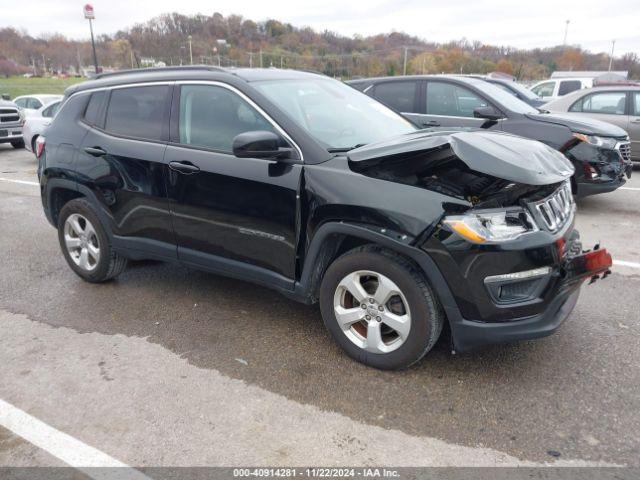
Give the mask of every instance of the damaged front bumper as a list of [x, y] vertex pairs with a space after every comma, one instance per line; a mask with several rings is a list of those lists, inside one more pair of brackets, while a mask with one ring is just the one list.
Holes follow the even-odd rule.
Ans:
[[609, 274], [612, 263], [611, 255], [604, 249], [596, 247], [591, 251], [585, 252], [567, 259], [553, 274], [561, 278], [554, 297], [548, 304], [545, 310], [535, 315], [510, 320], [502, 322], [482, 322], [469, 320], [462, 318], [452, 321], [451, 325], [454, 349], [458, 351], [464, 351], [486, 345], [539, 338], [550, 335], [555, 332], [571, 313], [575, 306], [579, 296], [581, 284], [587, 279], [592, 283], [598, 278], [604, 278]]

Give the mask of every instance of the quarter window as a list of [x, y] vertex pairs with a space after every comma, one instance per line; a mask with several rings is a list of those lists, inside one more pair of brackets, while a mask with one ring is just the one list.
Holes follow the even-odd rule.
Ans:
[[208, 85], [186, 85], [181, 87], [180, 99], [179, 140], [181, 144], [203, 147], [225, 152], [232, 152], [232, 145], [234, 137], [244, 132], [262, 130], [270, 131], [277, 133], [271, 124], [255, 109], [237, 94], [223, 87]]
[[27, 100], [27, 104], [26, 108], [31, 109], [38, 109], [42, 107], [42, 103], [38, 100], [35, 98], [30, 98]]
[[84, 117], [85, 122], [91, 125], [96, 124], [98, 119], [99, 110], [105, 95], [105, 91], [99, 91], [92, 94], [85, 110]]
[[426, 114], [436, 115], [464, 117], [473, 117], [475, 108], [489, 106], [488, 102], [466, 88], [452, 84], [440, 82], [429, 82], [427, 86], [426, 99]]
[[586, 96], [579, 100], [570, 107], [570, 111], [575, 112], [581, 112], [607, 114], [624, 115], [625, 111], [626, 97], [626, 92], [604, 92], [602, 93], [597, 93]]
[[160, 140], [162, 136], [162, 131], [169, 90], [169, 86], [150, 86], [116, 89], [112, 90], [106, 116], [105, 130], [110, 133], [123, 136], [151, 140]]
[[531, 90], [540, 97], [548, 97], [553, 96], [554, 89], [555, 85], [555, 82], [546, 82], [532, 88]]
[[411, 81], [402, 81], [398, 82], [386, 82], [378, 84], [375, 88], [375, 98], [383, 103], [399, 112], [404, 112], [411, 113], [415, 112], [414, 102], [416, 90], [417, 82]]
[[53, 117], [58, 110], [61, 104], [61, 102], [57, 102], [53, 104], [52, 104], [45, 108], [42, 112], [42, 117], [49, 118]]
[[579, 81], [564, 81], [560, 82], [558, 94], [560, 96], [562, 96], [572, 92], [580, 89], [581, 87], [581, 82]]

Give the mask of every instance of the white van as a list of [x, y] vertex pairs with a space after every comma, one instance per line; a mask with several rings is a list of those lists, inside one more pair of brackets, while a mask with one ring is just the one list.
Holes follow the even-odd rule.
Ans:
[[593, 87], [593, 78], [555, 78], [538, 82], [529, 89], [544, 100], [549, 101], [554, 100], [564, 95], [581, 89]]

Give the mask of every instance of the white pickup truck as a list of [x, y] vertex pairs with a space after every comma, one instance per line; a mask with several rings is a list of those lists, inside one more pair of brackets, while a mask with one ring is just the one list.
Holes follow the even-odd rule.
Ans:
[[15, 148], [23, 148], [24, 146], [23, 135], [22, 130], [24, 122], [24, 114], [20, 108], [14, 103], [10, 101], [0, 99], [0, 143], [10, 143]]

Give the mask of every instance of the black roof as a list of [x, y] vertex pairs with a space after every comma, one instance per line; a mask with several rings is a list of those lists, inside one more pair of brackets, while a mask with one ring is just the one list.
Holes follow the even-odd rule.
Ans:
[[227, 76], [247, 82], [273, 80], [305, 78], [312, 78], [322, 76], [318, 73], [297, 70], [268, 68], [228, 68], [208, 66], [181, 66], [179, 67], [166, 67], [126, 70], [100, 74], [94, 79], [71, 86], [64, 92], [67, 96], [80, 91], [103, 87], [113, 86], [125, 83], [135, 83], [155, 81], [200, 80], [218, 80]]

